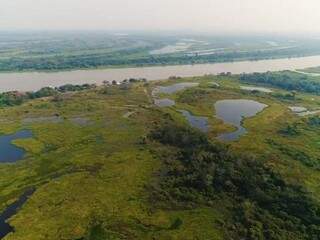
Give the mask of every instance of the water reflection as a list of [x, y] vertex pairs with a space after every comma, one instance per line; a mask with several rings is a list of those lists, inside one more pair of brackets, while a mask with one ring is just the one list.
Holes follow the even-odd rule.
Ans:
[[4, 135], [0, 136], [0, 163], [6, 163], [15, 162], [22, 159], [23, 158], [25, 154], [25, 150], [14, 145], [12, 144], [12, 140], [32, 138], [32, 132], [29, 130], [22, 130], [10, 135]]
[[18, 200], [7, 207], [0, 215], [0, 239], [4, 238], [5, 236], [14, 230], [12, 226], [10, 226], [7, 222], [10, 218], [18, 212], [18, 211], [33, 193], [34, 193], [35, 189], [29, 189], [31, 190], [27, 190]]
[[239, 87], [243, 90], [252, 91], [257, 91], [267, 93], [271, 93], [274, 92], [270, 89], [262, 87], [258, 87], [246, 86], [241, 86]]
[[179, 110], [182, 114], [188, 121], [191, 126], [205, 133], [209, 132], [208, 131], [208, 119], [207, 117], [195, 116], [193, 115], [189, 112], [185, 110]]
[[187, 88], [194, 87], [199, 85], [199, 83], [183, 82], [185, 83], [179, 83], [167, 86], [159, 86], [154, 89], [153, 94], [154, 96], [158, 94], [172, 94], [185, 89]]
[[175, 101], [167, 98], [163, 99], [156, 99], [154, 100], [154, 104], [158, 106], [159, 107], [170, 107], [175, 105]]
[[320, 60], [320, 56], [314, 56], [310, 57], [306, 57], [285, 59], [275, 59], [255, 61], [246, 61], [222, 63], [202, 64], [191, 65], [169, 66], [146, 67], [136, 68], [104, 69], [67, 71], [61, 72], [30, 72], [8, 73], [0, 73], [0, 92], [17, 90], [20, 91], [31, 91], [40, 89], [42, 87], [51, 86], [55, 87], [67, 84], [79, 84], [90, 83], [102, 84], [103, 81], [110, 80], [122, 81], [123, 79], [134, 78], [145, 78], [151, 80], [160, 80], [167, 79], [171, 76], [189, 77], [200, 76], [207, 74], [218, 74], [222, 72], [231, 72], [235, 74], [258, 72], [276, 71], [302, 69], [310, 67], [315, 67], [319, 65]]
[[247, 133], [247, 131], [242, 125], [243, 120], [246, 118], [252, 117], [263, 110], [267, 105], [251, 100], [237, 99], [239, 100], [224, 100], [216, 102], [215, 106], [216, 116], [221, 119], [227, 124], [235, 126], [238, 129], [234, 132], [221, 134], [218, 139], [222, 141], [232, 141], [237, 140], [243, 135]]

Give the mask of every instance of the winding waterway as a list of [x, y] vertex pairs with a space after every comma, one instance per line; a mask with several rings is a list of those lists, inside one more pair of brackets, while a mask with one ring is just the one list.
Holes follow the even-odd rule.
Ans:
[[25, 154], [25, 150], [12, 144], [12, 141], [19, 139], [25, 139], [30, 138], [33, 136], [31, 131], [29, 130], [22, 130], [13, 134], [7, 135], [0, 135], [0, 163], [12, 163], [22, 159], [23, 158]]
[[66, 84], [77, 84], [92, 83], [101, 84], [104, 80], [113, 81], [111, 80], [122, 81], [123, 79], [134, 78], [145, 78], [149, 80], [157, 80], [166, 79], [171, 76], [179, 76], [184, 77], [201, 76], [207, 74], [217, 74], [223, 72], [231, 72], [235, 74], [244, 73], [273, 71], [302, 69], [304, 68], [320, 66], [320, 56], [310, 56], [312, 57], [307, 57], [284, 59], [277, 59], [254, 61], [246, 61], [206, 64], [169, 66], [144, 67], [134, 68], [104, 69], [86, 70], [81, 70], [61, 72], [32, 72], [10, 73], [0, 73], [0, 92], [16, 90], [21, 91], [29, 91], [36, 90], [46, 86], [52, 86], [54, 87]]
[[229, 141], [234, 141], [239, 139], [243, 135], [247, 133], [247, 131], [242, 125], [243, 121], [247, 118], [255, 116], [258, 113], [264, 110], [268, 106], [266, 105], [252, 100], [240, 99], [231, 99], [227, 100], [223, 100], [216, 102], [215, 106], [216, 114], [217, 118], [221, 119], [226, 123], [236, 127], [237, 129], [236, 131], [228, 133], [224, 133], [218, 136], [219, 140], [228, 142]]
[[34, 193], [35, 189], [29, 189], [23, 194], [19, 197], [19, 199], [7, 207], [0, 215], [0, 239], [2, 239], [8, 234], [14, 230], [14, 229], [7, 221], [18, 212], [21, 207], [23, 206], [30, 196]]

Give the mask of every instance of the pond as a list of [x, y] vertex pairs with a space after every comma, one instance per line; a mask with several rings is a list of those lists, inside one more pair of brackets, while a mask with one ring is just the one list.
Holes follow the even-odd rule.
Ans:
[[7, 221], [18, 212], [18, 211], [28, 199], [34, 192], [36, 190], [32, 189], [29, 189], [31, 190], [26, 191], [18, 200], [7, 207], [0, 215], [0, 239], [4, 238], [6, 235], [13, 231], [14, 231], [13, 227], [8, 224]]
[[244, 86], [240, 86], [240, 87], [242, 90], [253, 91], [257, 91], [266, 93], [270, 93], [274, 92], [270, 89], [262, 87], [245, 86]]
[[247, 133], [247, 131], [242, 125], [243, 120], [246, 118], [252, 117], [263, 110], [268, 106], [266, 105], [252, 100], [238, 99], [236, 100], [223, 100], [216, 102], [215, 107], [216, 117], [224, 121], [224, 123], [229, 124], [237, 128], [237, 130], [233, 132], [229, 133], [224, 133], [218, 136], [218, 139], [222, 141], [234, 141], [239, 139], [243, 135]]
[[207, 117], [195, 116], [193, 115], [189, 112], [185, 110], [179, 110], [179, 111], [188, 121], [191, 126], [205, 133], [209, 132], [208, 131], [208, 119]]
[[12, 143], [13, 140], [22, 139], [32, 138], [33, 134], [30, 130], [22, 130], [13, 134], [0, 136], [0, 163], [10, 163], [15, 162], [22, 159], [23, 158], [25, 154], [25, 150], [16, 146]]
[[298, 106], [293, 106], [289, 107], [290, 110], [295, 113], [299, 113], [307, 111], [307, 108]]
[[212, 87], [220, 87], [220, 84], [216, 82], [212, 82], [210, 83]]
[[297, 116], [303, 117], [311, 115], [319, 114], [320, 112], [320, 110], [316, 110], [312, 111], [307, 111], [296, 113], [299, 115]]
[[185, 88], [195, 87], [199, 85], [199, 83], [185, 82], [183, 83], [179, 83], [167, 86], [159, 86], [155, 88], [152, 94], [154, 96], [158, 94], [172, 94], [182, 90], [187, 89]]
[[85, 117], [75, 117], [68, 119], [73, 123], [77, 125], [82, 126], [82, 127], [90, 125], [90, 123], [91, 123], [89, 119]]
[[158, 99], [157, 96], [159, 94], [172, 94], [176, 92], [181, 91], [187, 88], [194, 87], [199, 85], [199, 83], [193, 83], [185, 82], [183, 83], [179, 83], [167, 86], [159, 86], [154, 89], [152, 93], [152, 95], [154, 99], [154, 104], [158, 106], [159, 107], [168, 107], [173, 106], [175, 105], [175, 101], [168, 98]]
[[59, 116], [42, 116], [38, 117], [28, 117], [23, 119], [22, 122], [24, 124], [42, 123], [59, 123], [63, 122], [63, 118]]
[[301, 117], [309, 116], [310, 115], [314, 115], [320, 113], [320, 110], [308, 110], [307, 108], [299, 106], [292, 106], [288, 108], [290, 109], [290, 110], [296, 114]]
[[170, 107], [175, 105], [175, 101], [167, 98], [163, 98], [165, 99], [156, 99], [154, 100], [154, 104], [158, 106], [159, 107]]
[[179, 42], [174, 45], [168, 45], [164, 47], [159, 49], [151, 50], [149, 53], [152, 55], [160, 55], [173, 53], [182, 52], [186, 50], [192, 46], [192, 44], [191, 43]]

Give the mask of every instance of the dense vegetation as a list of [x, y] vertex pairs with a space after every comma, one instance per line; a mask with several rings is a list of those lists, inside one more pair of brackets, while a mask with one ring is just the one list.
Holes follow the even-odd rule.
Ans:
[[149, 49], [136, 49], [138, 50], [122, 51], [116, 54], [104, 54], [76, 56], [61, 56], [26, 59], [16, 57], [12, 59], [0, 60], [0, 71], [48, 70], [68, 70], [84, 68], [84, 69], [88, 68], [130, 66], [144, 66], [165, 65], [198, 64], [222, 62], [229, 62], [243, 60], [255, 60], [279, 58], [313, 55], [320, 52], [320, 50], [317, 52], [299, 49], [295, 50], [270, 51], [266, 52], [262, 51], [240, 52], [232, 52], [220, 53], [209, 55], [199, 55], [195, 56], [181, 55], [164, 55], [154, 56], [146, 54], [145, 55], [141, 54]]
[[270, 169], [264, 166], [263, 162], [251, 157], [231, 154], [225, 147], [210, 142], [205, 135], [190, 129], [169, 122], [159, 127], [151, 133], [150, 137], [166, 145], [177, 147], [176, 155], [167, 155], [163, 158], [165, 166], [159, 174], [161, 177], [158, 184], [154, 186], [152, 198], [153, 202], [165, 201], [170, 202], [173, 207], [186, 207], [199, 204], [207, 204], [219, 198], [230, 199], [234, 205], [232, 225], [225, 223], [228, 230], [232, 232], [232, 239], [272, 239], [276, 240], [291, 239], [317, 239], [320, 235], [320, 208], [300, 186], [293, 186], [284, 182], [281, 177]]
[[48, 87], [41, 88], [40, 90], [32, 92], [25, 92], [25, 93], [14, 91], [10, 92], [0, 93], [0, 107], [11, 106], [19, 105], [23, 103], [28, 100], [33, 99], [41, 98], [45, 97], [56, 96], [60, 93], [79, 91], [91, 89], [97, 87], [94, 85], [90, 84], [76, 85], [68, 84], [58, 87], [54, 88]]
[[[320, 118], [317, 114], [303, 117], [292, 112], [288, 106], [300, 106], [311, 110], [319, 107], [320, 96], [296, 91], [288, 91], [274, 87], [272, 93], [262, 93], [240, 90], [243, 83], [235, 76], [226, 74], [222, 76], [209, 76], [190, 78], [172, 78], [167, 81], [145, 83], [144, 79], [129, 79], [120, 84], [105, 82], [104, 86], [84, 85], [78, 86], [68, 85], [57, 88], [45, 88], [33, 93], [26, 93], [20, 98], [20, 93], [4, 93], [10, 100], [0, 108], [0, 133], [7, 135], [25, 129], [32, 130], [33, 138], [14, 140], [12, 143], [26, 150], [25, 158], [12, 164], [0, 164], [0, 213], [6, 209], [29, 189], [35, 189], [29, 199], [8, 222], [16, 230], [8, 234], [5, 240], [108, 240], [140, 239], [151, 240], [230, 240], [283, 240], [319, 240], [320, 213], [319, 192], [320, 172]], [[236, 129], [215, 117], [214, 103], [226, 99], [251, 99], [269, 106], [255, 116], [243, 119], [243, 127], [248, 131], [239, 140], [225, 143], [217, 141], [216, 137], [222, 133], [231, 132]], [[198, 86], [159, 97], [175, 100], [175, 106], [160, 108], [154, 105], [151, 93], [157, 85], [165, 86], [183, 82], [199, 82]], [[208, 120], [208, 131], [205, 135], [190, 127], [190, 122], [179, 112], [183, 109]], [[220, 87], [212, 87], [213, 82], [218, 83]]]
[[251, 84], [262, 84], [276, 87], [291, 91], [299, 91], [311, 93], [316, 94], [320, 94], [320, 82], [312, 79], [306, 75], [302, 74], [295, 73], [289, 72], [280, 72], [276, 73], [270, 72], [266, 72], [268, 73], [264, 73], [242, 74], [240, 77], [240, 81]]
[[[315, 39], [303, 39], [292, 36], [286, 37], [267, 36], [263, 37], [255, 36], [209, 36], [169, 34], [144, 34], [140, 33], [124, 34], [117, 34], [102, 32], [76, 32], [70, 33], [66, 32], [48, 33], [38, 32], [34, 34], [26, 33], [2, 33], [0, 40], [0, 71], [51, 70], [63, 70], [85, 68], [124, 66], [138, 66], [180, 64], [210, 63], [240, 60], [250, 60], [315, 55], [320, 53], [319, 41]], [[184, 50], [175, 51], [175, 47], [181, 43], [185, 46]], [[161, 49], [168, 47], [173, 50], [161, 52]], [[158, 51], [160, 52], [154, 55], [151, 51]]]

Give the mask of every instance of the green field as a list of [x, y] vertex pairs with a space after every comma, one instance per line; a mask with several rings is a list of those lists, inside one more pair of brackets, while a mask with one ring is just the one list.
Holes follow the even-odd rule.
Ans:
[[[302, 106], [314, 111], [320, 107], [320, 97], [316, 92], [291, 90], [266, 83], [261, 85], [272, 88], [272, 93], [240, 90], [240, 86], [248, 85], [238, 76], [206, 76], [149, 83], [140, 82], [117, 86], [104, 86], [75, 92], [57, 93], [58, 95], [16, 102], [17, 106], [5, 106], [0, 109], [0, 133], [7, 134], [23, 129], [31, 129], [34, 135], [32, 139], [17, 140], [13, 143], [27, 150], [26, 158], [13, 164], [0, 164], [0, 210], [2, 211], [28, 189], [33, 188], [37, 189], [19, 212], [9, 220], [15, 231], [6, 236], [5, 240], [49, 240], [160, 239], [198, 240], [230, 239], [320, 239], [320, 171], [320, 119], [315, 115], [302, 117], [290, 111], [289, 106]], [[266, 109], [254, 117], [244, 120], [243, 125], [249, 132], [238, 141], [223, 144], [215, 139], [220, 133], [234, 131], [233, 127], [215, 117], [214, 103], [224, 99], [250, 99], [269, 105]], [[176, 106], [161, 108], [154, 105], [151, 92], [158, 85], [166, 86], [180, 82], [198, 82], [199, 86], [163, 96], [176, 100]], [[185, 118], [179, 113], [179, 109], [189, 110], [194, 115], [208, 117], [209, 131], [205, 134], [191, 128]], [[58, 122], [47, 120], [56, 115], [62, 120]], [[287, 74], [300, 81], [293, 73], [283, 72], [278, 75]], [[219, 87], [213, 86], [212, 82], [219, 83]], [[315, 77], [313, 81], [320, 81]]]

